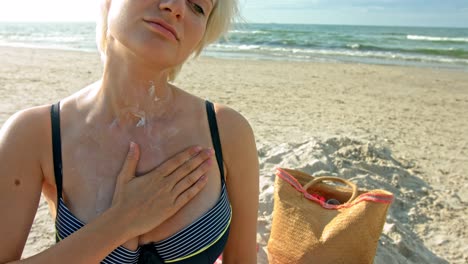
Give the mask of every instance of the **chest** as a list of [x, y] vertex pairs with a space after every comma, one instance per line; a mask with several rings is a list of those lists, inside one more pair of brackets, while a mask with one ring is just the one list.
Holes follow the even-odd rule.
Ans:
[[[208, 124], [204, 122], [197, 123], [181, 123], [173, 126], [167, 125], [163, 127], [153, 126], [143, 127], [139, 134], [129, 135], [113, 133], [112, 128], [97, 132], [89, 129], [85, 130], [64, 130], [62, 137], [63, 194], [66, 205], [73, 214], [84, 223], [89, 222], [100, 215], [111, 206], [116, 180], [126, 156], [130, 140], [140, 145], [141, 154], [137, 169], [137, 176], [142, 176], [157, 167], [171, 157], [189, 146], [197, 144], [206, 147], [213, 147]], [[209, 210], [218, 200], [221, 190], [221, 182], [219, 169], [216, 162], [208, 173], [208, 182], [205, 188], [191, 201], [170, 219], [147, 234], [141, 237], [142, 243], [161, 240], [170, 236], [189, 224]]]

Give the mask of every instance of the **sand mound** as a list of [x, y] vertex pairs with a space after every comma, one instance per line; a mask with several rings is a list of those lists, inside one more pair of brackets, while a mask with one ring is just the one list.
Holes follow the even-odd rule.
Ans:
[[430, 221], [425, 215], [428, 205], [433, 203], [437, 198], [431, 187], [413, 173], [414, 164], [393, 158], [392, 153], [389, 149], [376, 143], [366, 143], [346, 138], [331, 138], [324, 141], [312, 140], [295, 144], [290, 143], [272, 146], [268, 145], [260, 146], [259, 153], [261, 172], [260, 182], [259, 243], [264, 247], [260, 255], [259, 263], [266, 263], [265, 247], [269, 237], [269, 231], [271, 227], [274, 185], [274, 171], [276, 167], [294, 168], [316, 176], [330, 175], [342, 177], [354, 181], [361, 189], [384, 189], [391, 192], [395, 195], [395, 200], [389, 210], [387, 220], [380, 240], [375, 263], [447, 263], [425, 247], [424, 243], [413, 230], [418, 226], [422, 226], [425, 222]]

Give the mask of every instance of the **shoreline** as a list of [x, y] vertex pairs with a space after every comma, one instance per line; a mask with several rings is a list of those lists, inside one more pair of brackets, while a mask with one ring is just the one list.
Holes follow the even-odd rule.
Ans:
[[[464, 67], [459, 65], [441, 64], [434, 64], [418, 62], [411, 64], [411, 62], [403, 63], [383, 60], [374, 63], [361, 61], [354, 61], [351, 59], [347, 60], [342, 58], [316, 58], [309, 60], [304, 60], [281, 57], [276, 58], [270, 57], [261, 57], [260, 55], [249, 57], [238, 55], [226, 56], [205, 54], [201, 53], [200, 58], [203, 58], [225, 60], [257, 61], [276, 62], [300, 63], [329, 64], [342, 64], [378, 66], [400, 67], [411, 68], [431, 69], [436, 70], [446, 70], [453, 71], [468, 72], [468, 66]], [[4, 43], [0, 43], [0, 48], [43, 50], [48, 50], [58, 52], [80, 52], [94, 54], [98, 53], [97, 49], [95, 50], [90, 50], [67, 48], [63, 48], [42, 46], [36, 46], [25, 44], [22, 46], [8, 45]], [[368, 60], [373, 58], [364, 58]], [[210, 53], [216, 53], [215, 51]]]
[[[296, 166], [291, 156], [300, 146], [315, 147], [314, 142], [319, 142], [323, 145], [348, 143], [338, 138], [346, 138], [358, 141], [365, 145], [383, 145], [393, 158], [406, 166], [398, 170], [405, 172], [399, 176], [402, 180], [407, 173], [415, 183], [427, 186], [428, 193], [419, 200], [400, 207], [396, 204], [392, 212], [411, 216], [411, 210], [418, 212], [417, 216], [403, 223], [400, 218], [395, 218], [395, 224], [403, 224], [415, 235], [407, 238], [418, 246], [405, 248], [410, 254], [417, 255], [417, 248], [422, 247], [429, 251], [426, 257], [436, 263], [465, 263], [468, 259], [468, 239], [465, 231], [468, 227], [466, 223], [468, 197], [465, 190], [468, 186], [468, 121], [464, 117], [468, 111], [468, 76], [465, 72], [427, 68], [360, 64], [238, 60], [201, 57], [195, 61], [188, 61], [174, 84], [191, 93], [232, 107], [245, 116], [250, 123], [255, 133], [261, 164], [261, 180], [267, 188], [261, 190], [263, 199], [260, 206], [269, 212], [268, 189], [273, 165]], [[1, 62], [0, 67], [0, 118], [1, 124], [15, 112], [28, 107], [52, 103], [84, 87], [99, 78], [101, 71], [100, 54], [74, 51], [0, 47]], [[23, 256], [29, 256], [53, 244], [53, 227], [46, 207], [41, 204]], [[390, 232], [383, 236], [388, 243], [383, 248], [395, 249], [391, 256], [398, 257], [402, 246]], [[259, 217], [259, 237], [268, 237], [269, 216], [262, 213]], [[419, 188], [409, 186], [396, 190], [401, 197], [419, 196]], [[302, 164], [313, 158], [314, 153], [306, 152], [300, 155]], [[384, 179], [394, 176], [375, 172]], [[408, 263], [412, 263], [411, 257], [407, 256]], [[437, 260], [436, 255], [445, 261]]]

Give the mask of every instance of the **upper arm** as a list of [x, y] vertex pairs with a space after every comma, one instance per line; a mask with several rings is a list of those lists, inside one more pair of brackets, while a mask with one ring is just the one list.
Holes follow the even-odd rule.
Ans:
[[224, 106], [217, 105], [216, 114], [218, 122], [223, 152], [223, 158], [227, 169], [226, 178], [229, 197], [233, 211], [229, 237], [223, 256], [223, 263], [256, 263], [256, 235], [258, 208], [259, 182], [259, 168], [257, 151], [253, 132], [247, 120], [241, 115], [235, 111]]
[[40, 108], [33, 108], [16, 113], [7, 120], [0, 131], [0, 210], [2, 213], [0, 220], [0, 263], [7, 261], [15, 260], [20, 258], [37, 209], [40, 197], [43, 176], [40, 164], [39, 154], [39, 147], [41, 139], [38, 136], [39, 123], [45, 119], [41, 115], [45, 111]]

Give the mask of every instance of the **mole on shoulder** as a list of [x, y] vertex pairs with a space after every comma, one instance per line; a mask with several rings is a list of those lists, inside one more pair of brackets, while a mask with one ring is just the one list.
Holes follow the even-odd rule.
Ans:
[[15, 180], [14, 182], [16, 186], [19, 186], [21, 184], [20, 180], [16, 179]]

